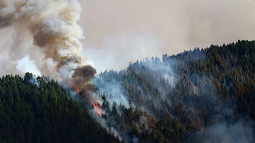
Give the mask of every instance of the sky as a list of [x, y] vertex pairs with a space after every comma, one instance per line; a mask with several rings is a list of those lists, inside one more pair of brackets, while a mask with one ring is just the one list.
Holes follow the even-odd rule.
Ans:
[[217, 45], [234, 42], [240, 39], [251, 40], [255, 38], [255, 0], [184, 0], [180, 1], [174, 0], [90, 0], [79, 0], [82, 8], [81, 18], [79, 24], [83, 27], [85, 38], [82, 42], [83, 46], [82, 54], [89, 56], [91, 60], [90, 62], [98, 71], [102, 71], [111, 69], [118, 70], [123, 69], [128, 66], [129, 62], [134, 62], [137, 60], [142, 60], [146, 57], [156, 56], [160, 57], [164, 54], [173, 55], [197, 47], [204, 48], [208, 47], [212, 44]]
[[[238, 40], [254, 40], [255, 36], [255, 0], [78, 0], [78, 4], [76, 0], [31, 0], [27, 1], [23, 0], [0, 0], [0, 67], [1, 65], [0, 75], [9, 74], [23, 74], [28, 71], [38, 75], [48, 75], [55, 76], [57, 61], [54, 49], [55, 46], [46, 46], [44, 50], [36, 45], [34, 37], [38, 31], [48, 32], [49, 36], [60, 36], [60, 39], [76, 40], [74, 47], [78, 46], [78, 48], [71, 48], [70, 44], [64, 45], [70, 48], [68, 52], [82, 59], [82, 63], [90, 64], [96, 68], [97, 72], [113, 69], [118, 71], [127, 67], [131, 61], [132, 62], [154, 56], [161, 58], [163, 54], [173, 55], [197, 47], [204, 48], [208, 47], [212, 44], [219, 45], [235, 42]], [[57, 45], [57, 52], [64, 54], [68, 54], [66, 50], [58, 50], [64, 47], [59, 43], [52, 43]], [[15, 11], [14, 7], [24, 6], [22, 10]], [[38, 23], [35, 19], [39, 20], [39, 29], [33, 30]], [[23, 3], [28, 3], [25, 5], [15, 5], [14, 2]], [[3, 9], [4, 3], [8, 3], [9, 7]], [[58, 12], [67, 7], [63, 14]], [[81, 25], [82, 29], [75, 23], [78, 18], [78, 24]], [[35, 8], [30, 3], [35, 3]], [[55, 41], [48, 38], [49, 42]], [[80, 39], [84, 34], [85, 38]], [[80, 47], [79, 38], [82, 45]], [[40, 38], [42, 41], [47, 39]]]

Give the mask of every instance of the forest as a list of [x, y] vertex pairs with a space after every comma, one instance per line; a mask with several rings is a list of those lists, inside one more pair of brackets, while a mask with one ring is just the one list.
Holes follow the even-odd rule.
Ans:
[[[95, 94], [99, 97], [99, 101], [101, 105], [102, 117], [97, 117], [106, 124], [104, 126], [90, 115], [87, 103], [83, 100], [75, 100], [71, 98], [70, 93], [55, 81], [45, 77], [35, 77], [31, 74], [27, 73], [24, 78], [17, 75], [6, 75], [0, 78], [0, 142], [121, 142], [139, 142], [178, 143], [202, 143], [207, 142], [212, 143], [225, 142], [238, 143], [245, 142], [247, 143], [254, 142], [255, 98], [255, 41], [238, 40], [237, 42], [228, 44], [219, 45], [212, 45], [207, 48], [197, 48], [178, 54], [170, 56], [166, 54], [161, 58], [155, 57], [149, 58], [129, 64], [127, 68], [120, 71], [109, 70], [100, 73], [91, 81], [97, 88]], [[109, 128], [116, 130], [118, 135], [113, 135]]]
[[91, 118], [88, 114], [77, 102], [73, 101], [61, 86], [55, 80], [47, 80], [47, 78], [41, 77], [34, 78], [33, 74], [27, 73], [23, 79], [17, 75], [14, 76], [10, 75], [3, 76], [0, 80], [0, 143], [32, 143], [69, 142], [83, 143], [88, 142], [109, 142], [116, 143], [121, 142], [112, 135], [111, 135]]
[[224, 44], [222, 46], [214, 45], [203, 49], [197, 48], [175, 55], [163, 55], [162, 59], [155, 57], [145, 59], [134, 63], [130, 63], [128, 68], [118, 72], [112, 70], [103, 72], [92, 82], [99, 88], [98, 95], [102, 97], [103, 102], [102, 109], [107, 111], [104, 117], [110, 126], [116, 129], [124, 139], [131, 142], [135, 140], [141, 142], [163, 142], [167, 143], [176, 142], [208, 142], [212, 143], [225, 142], [237, 143], [242, 142], [254, 142], [255, 98], [255, 41], [250, 41], [240, 40], [234, 43]]

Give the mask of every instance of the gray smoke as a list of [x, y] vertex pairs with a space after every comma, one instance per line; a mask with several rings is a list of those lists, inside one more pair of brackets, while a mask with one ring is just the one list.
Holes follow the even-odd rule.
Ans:
[[73, 86], [75, 89], [79, 89], [79, 93], [80, 91], [84, 96], [89, 95], [91, 91], [95, 91], [96, 89], [96, 87], [91, 83], [91, 79], [95, 77], [96, 71], [92, 66], [88, 65], [88, 66], [79, 67], [75, 69], [72, 77], [73, 82]]
[[[99, 89], [98, 93], [99, 92], [101, 96], [105, 96], [109, 102], [111, 107], [115, 102], [118, 105], [123, 105], [127, 108], [131, 107], [130, 106], [128, 100], [128, 99], [124, 93], [123, 88], [121, 83], [118, 79], [114, 79], [115, 78], [113, 77], [103, 77], [100, 75], [99, 75], [94, 79], [92, 80], [93, 84], [97, 86]], [[112, 78], [114, 78], [113, 79], [109, 79]]]
[[[79, 40], [84, 38], [82, 28], [77, 23], [80, 17], [81, 8], [79, 2], [75, 0], [4, 0], [0, 0], [0, 29], [10, 32], [13, 35], [7, 35], [12, 39], [12, 43], [5, 48], [1, 46], [1, 51], [5, 51], [6, 57], [8, 60], [8, 66], [5, 66], [1, 74], [12, 73], [17, 73], [32, 72], [38, 75], [48, 75], [52, 78], [57, 79], [60, 83], [70, 84], [70, 80], [72, 77], [73, 69], [84, 66], [87, 60], [83, 57], [80, 54], [82, 48]], [[25, 69], [20, 67], [26, 64]]]
[[[207, 128], [201, 129], [201, 131], [197, 132], [196, 135], [196, 142], [201, 143], [250, 143], [254, 142], [254, 135], [252, 127], [246, 122], [244, 120], [240, 120], [236, 122], [231, 124], [225, 123], [221, 123], [211, 126]], [[213, 138], [214, 140], [213, 142], [209, 140]]]

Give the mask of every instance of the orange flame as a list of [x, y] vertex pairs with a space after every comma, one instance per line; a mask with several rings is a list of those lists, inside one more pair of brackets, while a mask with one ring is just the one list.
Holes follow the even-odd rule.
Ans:
[[[97, 102], [94, 103], [93, 103], [92, 104], [95, 110], [99, 115], [101, 118], [101, 113], [99, 108], [102, 106]], [[80, 90], [78, 88], [76, 89], [73, 82], [70, 88], [72, 89], [77, 91], [76, 92], [79, 94]], [[93, 102], [95, 101], [95, 100], [94, 98]]]
[[79, 95], [80, 90], [78, 88], [76, 89], [74, 83], [72, 83], [70, 88], [74, 90], [77, 90], [76, 91]]
[[80, 90], [79, 92], [79, 89], [76, 89], [76, 91], [79, 95]]
[[99, 115], [101, 118], [101, 113], [99, 109], [100, 108], [100, 104], [98, 103], [92, 103], [93, 106], [95, 110]]

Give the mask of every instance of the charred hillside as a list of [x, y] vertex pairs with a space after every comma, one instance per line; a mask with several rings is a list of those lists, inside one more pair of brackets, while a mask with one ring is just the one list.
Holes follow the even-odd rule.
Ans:
[[220, 46], [212, 45], [208, 48], [202, 49], [197, 48], [173, 56], [163, 55], [162, 60], [157, 57], [131, 63], [127, 69], [117, 72], [112, 70], [103, 72], [92, 81], [99, 89], [98, 95], [102, 97], [102, 108], [105, 112], [101, 115], [106, 121], [110, 127], [116, 129], [121, 137], [130, 142], [224, 142], [254, 142], [255, 98], [255, 41], [238, 41], [238, 42]]
[[27, 73], [24, 79], [17, 75], [14, 76], [10, 75], [3, 76], [0, 80], [0, 142], [6, 143], [21, 142], [35, 143], [44, 142], [78, 142], [82, 143], [87, 142], [119, 142], [119, 140], [113, 136], [108, 134], [107, 131], [94, 121], [90, 117], [86, 111], [81, 108], [79, 104], [71, 99], [63, 90], [55, 80], [48, 81], [41, 77], [34, 79], [32, 75]]

